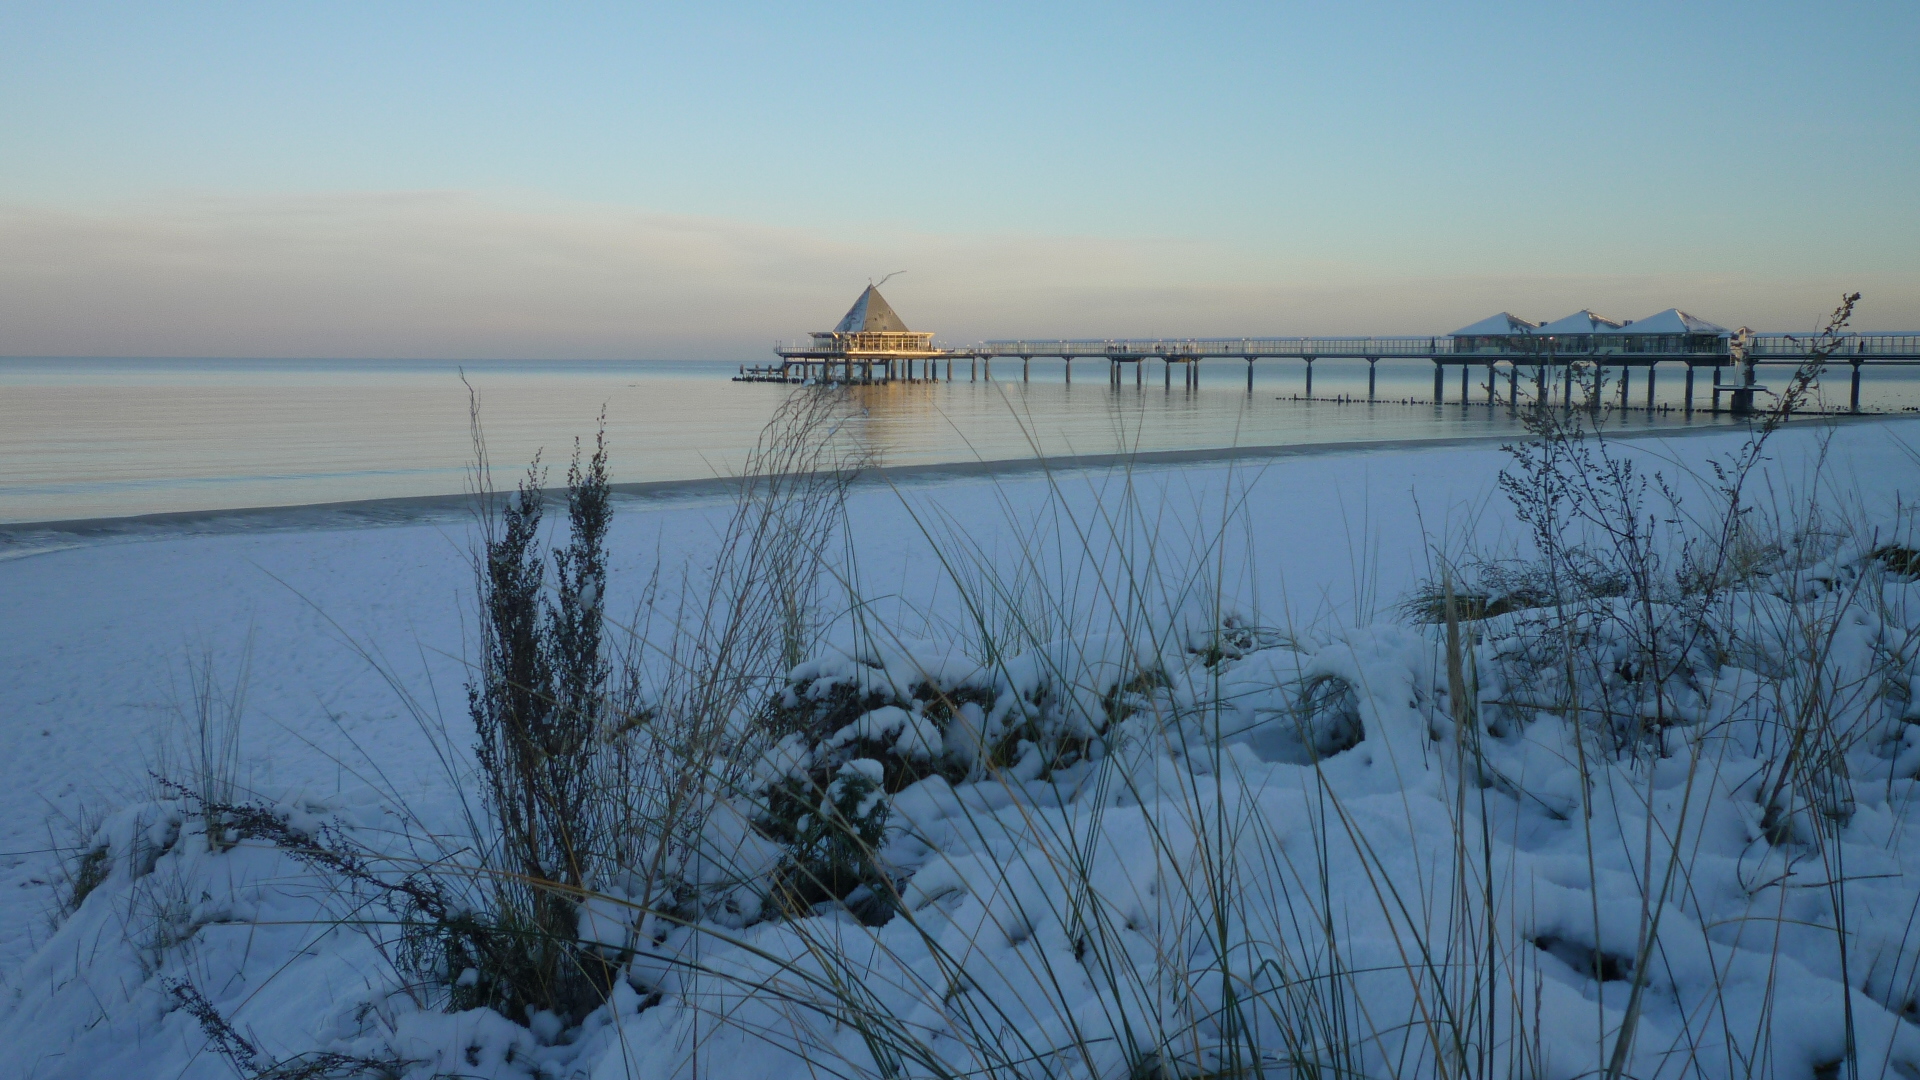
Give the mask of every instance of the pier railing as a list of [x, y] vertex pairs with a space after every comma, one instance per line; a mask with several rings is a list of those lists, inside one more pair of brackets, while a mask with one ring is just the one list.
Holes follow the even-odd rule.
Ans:
[[1303, 357], [1427, 357], [1450, 349], [1450, 338], [1429, 336], [1145, 339], [1051, 339], [994, 340], [981, 343], [976, 349], [983, 356], [1089, 358]]
[[[1920, 360], [1920, 332], [1864, 333], [1842, 335], [1830, 358], [1834, 363], [1850, 363], [1858, 359], [1868, 362], [1907, 361]], [[1769, 334], [1755, 334], [1749, 355], [1765, 359], [1788, 359], [1805, 358], [1820, 341], [1818, 334]]]
[[[1543, 340], [1516, 335], [1503, 347], [1491, 347], [1476, 337], [1471, 348], [1458, 348], [1459, 340], [1449, 335], [1427, 336], [1348, 336], [1155, 339], [996, 339], [956, 351], [986, 357], [1140, 360], [1146, 359], [1193, 360], [1204, 358], [1353, 358], [1357, 359], [1420, 358], [1452, 363], [1538, 362], [1553, 359], [1643, 363], [1650, 359], [1684, 360], [1695, 365], [1728, 358], [1727, 338], [1671, 345], [1666, 340], [1597, 342], [1584, 349], [1555, 348]], [[1920, 332], [1843, 334], [1831, 357], [1835, 363], [1920, 363]], [[1819, 343], [1818, 335], [1755, 334], [1749, 355], [1766, 363], [1796, 362], [1808, 356]]]

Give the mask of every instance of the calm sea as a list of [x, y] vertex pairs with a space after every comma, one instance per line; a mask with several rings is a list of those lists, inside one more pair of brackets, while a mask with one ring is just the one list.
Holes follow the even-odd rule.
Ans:
[[[788, 386], [732, 382], [733, 364], [678, 362], [339, 361], [0, 358], [0, 522], [13, 523], [246, 507], [281, 506], [462, 492], [470, 456], [466, 379], [480, 394], [484, 427], [496, 468], [511, 469], [538, 451], [563, 466], [576, 435], [590, 436], [603, 405], [617, 482], [707, 478], [735, 470]], [[1058, 361], [1034, 361], [1026, 383], [1017, 362], [996, 363], [993, 380], [969, 381], [963, 365], [955, 381], [856, 388], [865, 434], [886, 465], [1031, 458], [1034, 443], [1051, 456], [1498, 434], [1514, 423], [1505, 408], [1461, 407], [1457, 374], [1448, 380], [1447, 406], [1404, 402], [1432, 397], [1431, 367], [1426, 362], [1380, 363], [1378, 403], [1367, 405], [1364, 363], [1317, 363], [1313, 401], [1305, 401], [1299, 363], [1262, 362], [1249, 393], [1243, 361], [1207, 363], [1198, 390], [1185, 389], [1178, 371], [1168, 389], [1156, 364], [1112, 387], [1100, 362], [1078, 362], [1069, 384]], [[1920, 406], [1920, 382], [1892, 375], [1871, 379], [1866, 397], [1879, 410]], [[1684, 424], [1675, 412], [1624, 415], [1624, 426]], [[1681, 381], [1676, 371], [1659, 382], [1659, 402], [1677, 404]], [[1843, 379], [1827, 392], [1845, 400]]]

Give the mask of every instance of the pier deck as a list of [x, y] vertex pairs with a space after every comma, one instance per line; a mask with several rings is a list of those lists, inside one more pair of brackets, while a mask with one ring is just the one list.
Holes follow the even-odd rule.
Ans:
[[[1576, 367], [1617, 369], [1617, 385], [1623, 404], [1630, 392], [1633, 369], [1644, 369], [1647, 403], [1652, 404], [1658, 365], [1684, 366], [1684, 409], [1692, 411], [1697, 368], [1712, 370], [1713, 408], [1718, 408], [1720, 393], [1737, 394], [1765, 388], [1725, 381], [1721, 370], [1736, 364], [1726, 337], [1715, 338], [1710, 347], [1657, 351], [1620, 347], [1559, 352], [1551, 339], [1517, 341], [1524, 347], [1462, 348], [1454, 335], [1145, 339], [993, 339], [966, 348], [869, 351], [776, 346], [779, 363], [742, 367], [736, 381], [877, 383], [904, 381], [953, 381], [957, 366], [964, 364], [968, 379], [993, 378], [993, 360], [1020, 360], [1024, 380], [1034, 358], [1065, 360], [1069, 383], [1076, 360], [1107, 361], [1109, 382], [1120, 382], [1123, 365], [1135, 365], [1135, 382], [1143, 381], [1145, 363], [1159, 360], [1168, 386], [1174, 365], [1182, 366], [1184, 384], [1197, 387], [1201, 360], [1241, 360], [1247, 363], [1247, 388], [1253, 390], [1254, 363], [1263, 360], [1294, 360], [1304, 363], [1305, 394], [1312, 396], [1313, 364], [1319, 361], [1362, 361], [1369, 364], [1368, 399], [1374, 399], [1375, 365], [1382, 360], [1424, 360], [1434, 364], [1434, 401], [1444, 401], [1447, 366], [1460, 368], [1461, 400], [1469, 398], [1471, 369], [1486, 368], [1489, 401], [1496, 397], [1499, 377], [1504, 374], [1512, 395], [1523, 377], [1533, 380], [1542, 395], [1551, 381], [1570, 405]], [[1920, 366], [1920, 332], [1843, 334], [1827, 358], [1828, 366], [1850, 368], [1850, 407], [1858, 412], [1862, 369], [1886, 366]], [[1798, 366], [1811, 357], [1818, 341], [1815, 335], [1753, 334], [1746, 356], [1752, 366]]]

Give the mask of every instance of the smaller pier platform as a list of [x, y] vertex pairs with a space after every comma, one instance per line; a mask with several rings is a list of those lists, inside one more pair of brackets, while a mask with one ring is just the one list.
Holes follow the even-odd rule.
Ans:
[[974, 361], [975, 352], [934, 348], [932, 332], [910, 331], [873, 285], [868, 286], [833, 330], [811, 333], [808, 343], [776, 343], [775, 353], [781, 358], [777, 364], [741, 366], [735, 381], [758, 382], [868, 384], [904, 381], [932, 381], [937, 377], [944, 360], [946, 378], [951, 381], [955, 360]]

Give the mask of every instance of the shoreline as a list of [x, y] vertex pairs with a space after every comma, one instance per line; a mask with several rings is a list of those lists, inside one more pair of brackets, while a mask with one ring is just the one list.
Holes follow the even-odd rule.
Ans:
[[[376, 527], [417, 523], [471, 514], [476, 493], [471, 492], [330, 502], [163, 512], [130, 516], [0, 523], [0, 560], [70, 548], [84, 542], [117, 537]], [[1514, 441], [1515, 432], [1499, 434], [1179, 449], [1042, 458], [1016, 458], [882, 466], [862, 471], [855, 484], [921, 484], [948, 480], [1120, 467], [1168, 467], [1237, 461], [1499, 445]], [[739, 485], [739, 477], [713, 477], [610, 484], [615, 496], [640, 500], [694, 498], [728, 493]], [[1736, 423], [1633, 430], [1607, 434], [1610, 442], [1732, 434], [1742, 429]], [[1875, 422], [1907, 418], [1889, 414], [1828, 415], [1789, 422], [1786, 426]], [[549, 500], [564, 498], [564, 487], [542, 489]], [[5, 548], [39, 540], [28, 550], [8, 554]]]

